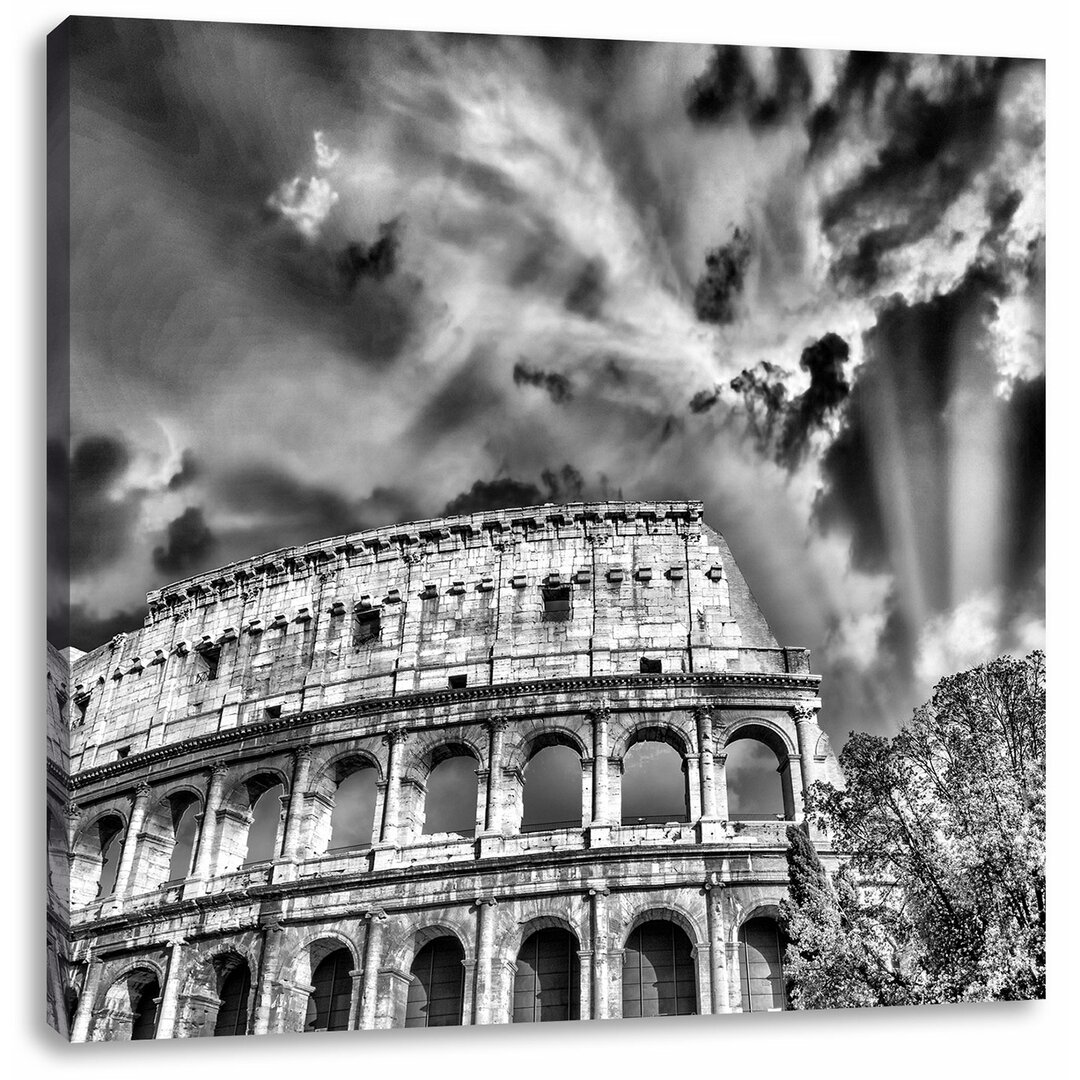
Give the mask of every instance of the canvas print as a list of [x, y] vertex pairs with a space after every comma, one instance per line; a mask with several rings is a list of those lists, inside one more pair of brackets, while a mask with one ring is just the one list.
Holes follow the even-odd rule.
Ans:
[[1044, 438], [1044, 65], [1041, 60], [72, 17], [49, 35], [49, 436], [47, 1021], [71, 1042], [177, 1039], [686, 1016], [892, 1006], [1042, 998], [1045, 978]]

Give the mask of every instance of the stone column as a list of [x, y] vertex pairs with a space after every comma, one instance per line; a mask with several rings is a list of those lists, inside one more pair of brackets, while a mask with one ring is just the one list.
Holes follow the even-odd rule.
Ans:
[[365, 918], [368, 924], [365, 946], [361, 1000], [360, 1028], [369, 1030], [375, 1027], [378, 998], [378, 981], [382, 955], [384, 930], [387, 920], [386, 914], [380, 910], [374, 910], [366, 913]]
[[608, 969], [608, 937], [606, 899], [610, 891], [606, 886], [599, 885], [589, 889], [590, 905], [590, 922], [592, 938], [592, 1002], [591, 1019], [607, 1019], [609, 1014], [608, 999], [610, 981]]
[[273, 921], [265, 924], [263, 930], [263, 945], [255, 1001], [254, 1020], [252, 1033], [256, 1035], [269, 1033], [272, 997], [272, 981], [277, 977], [278, 959], [283, 935], [280, 923]]
[[475, 976], [475, 991], [473, 1007], [474, 1023], [480, 1025], [486, 1025], [491, 1023], [493, 988], [492, 967], [497, 900], [491, 896], [475, 898], [478, 920], [477, 943], [477, 954]]
[[591, 949], [582, 949], [577, 952], [579, 963], [579, 1019], [590, 1019], [593, 1015], [592, 991], [593, 971], [593, 953]]
[[488, 778], [485, 823], [485, 831], [498, 834], [501, 830], [500, 782], [502, 771], [505, 731], [508, 724], [505, 717], [498, 717], [489, 721], [489, 747]]
[[389, 748], [389, 760], [387, 772], [387, 786], [380, 835], [380, 843], [396, 846], [399, 839], [401, 784], [404, 761], [404, 753], [410, 737], [408, 732], [399, 728], [386, 732], [385, 739]]
[[87, 971], [72, 1027], [70, 1038], [72, 1042], [87, 1042], [89, 1035], [89, 1031], [104, 964], [95, 960], [88, 954], [87, 961]]
[[209, 785], [200, 825], [195, 869], [184, 890], [185, 898], [202, 893], [212, 872], [211, 861], [215, 830], [219, 811], [222, 803], [225, 779], [228, 769], [224, 763], [217, 763], [211, 768]]
[[274, 880], [290, 880], [296, 877], [297, 863], [299, 859], [299, 842], [309, 778], [312, 752], [310, 746], [303, 746], [294, 751], [294, 763], [284, 839], [280, 856], [275, 859]]
[[723, 883], [710, 881], [705, 884], [705, 900], [709, 941], [709, 963], [712, 1013], [725, 1013], [730, 1012], [728, 985], [728, 973], [724, 935], [724, 924], [722, 908]]
[[814, 755], [816, 744], [816, 719], [817, 709], [801, 703], [790, 710], [795, 723], [802, 776], [803, 792], [817, 779]]
[[714, 787], [716, 799], [716, 812], [718, 820], [722, 823], [729, 821], [729, 813], [728, 794], [726, 774], [727, 753], [714, 754]]
[[480, 838], [480, 857], [499, 854], [501, 849], [502, 821], [502, 796], [504, 743], [507, 720], [503, 717], [495, 717], [488, 722], [489, 742], [488, 765], [486, 772], [486, 795], [484, 817], [484, 831]]
[[130, 892], [131, 877], [138, 837], [142, 829], [151, 794], [151, 787], [144, 782], [138, 785], [135, 791], [131, 813], [125, 836], [114, 889], [114, 901], [108, 906], [111, 911], [119, 910], [122, 906], [123, 900]]
[[612, 820], [609, 793], [609, 730], [610, 716], [606, 707], [600, 707], [591, 711], [593, 727], [593, 802], [592, 823], [590, 827], [590, 845], [609, 843]]
[[175, 1037], [178, 998], [181, 981], [181, 964], [185, 939], [181, 936], [168, 941], [169, 951], [166, 974], [158, 1011], [156, 1039], [171, 1039]]

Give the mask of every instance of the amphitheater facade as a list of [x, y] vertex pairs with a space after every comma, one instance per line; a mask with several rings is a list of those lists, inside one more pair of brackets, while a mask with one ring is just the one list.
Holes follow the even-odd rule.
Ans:
[[[722, 537], [704, 525], [700, 502], [551, 505], [418, 522], [273, 552], [150, 593], [145, 625], [86, 654], [49, 652], [49, 1017], [73, 1042], [752, 1011], [785, 1007], [777, 907], [786, 893], [785, 826], [801, 819], [804, 789], [816, 779], [842, 779], [818, 720], [819, 686], [806, 651], [777, 643]], [[747, 739], [762, 745], [774, 761], [783, 813], [750, 821], [730, 811], [725, 764], [730, 747]], [[683, 810], [630, 814], [630, 756], [644, 743], [678, 755], [686, 793]], [[558, 820], [530, 817], [530, 779], [543, 753], [574, 760], [574, 805]], [[471, 819], [441, 824], [434, 809], [454, 783], [465, 786]]]

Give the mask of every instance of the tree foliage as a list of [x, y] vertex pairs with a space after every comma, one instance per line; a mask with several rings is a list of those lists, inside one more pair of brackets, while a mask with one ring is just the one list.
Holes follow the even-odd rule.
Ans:
[[792, 1005], [805, 1008], [1039, 998], [1045, 994], [1045, 659], [1039, 651], [1022, 660], [1007, 656], [939, 681], [932, 696], [893, 739], [854, 733], [839, 756], [847, 786], [814, 783], [807, 798], [807, 819], [830, 836], [843, 866], [830, 880], [803, 828], [789, 828], [790, 899], [783, 908], [789, 944], [785, 965]]

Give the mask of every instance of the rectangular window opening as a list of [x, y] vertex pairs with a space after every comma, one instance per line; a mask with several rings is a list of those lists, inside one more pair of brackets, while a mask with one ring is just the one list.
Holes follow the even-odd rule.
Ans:
[[130, 745], [122, 747], [117, 750], [117, 759], [123, 759], [129, 756], [130, 750], [131, 749]]
[[567, 585], [543, 586], [543, 606], [542, 621], [549, 622], [569, 621], [571, 616], [571, 587]]
[[467, 680], [468, 676], [465, 674], [450, 675], [448, 679], [449, 688], [454, 689], [459, 689], [467, 687]]
[[375, 609], [356, 613], [354, 621], [354, 629], [353, 640], [354, 646], [365, 646], [381, 639], [381, 618], [379, 610]]
[[655, 674], [662, 673], [662, 660], [643, 656], [640, 659], [640, 672], [643, 673]]
[[198, 651], [198, 665], [195, 676], [195, 683], [217, 680], [220, 657], [220, 647], [213, 647]]

